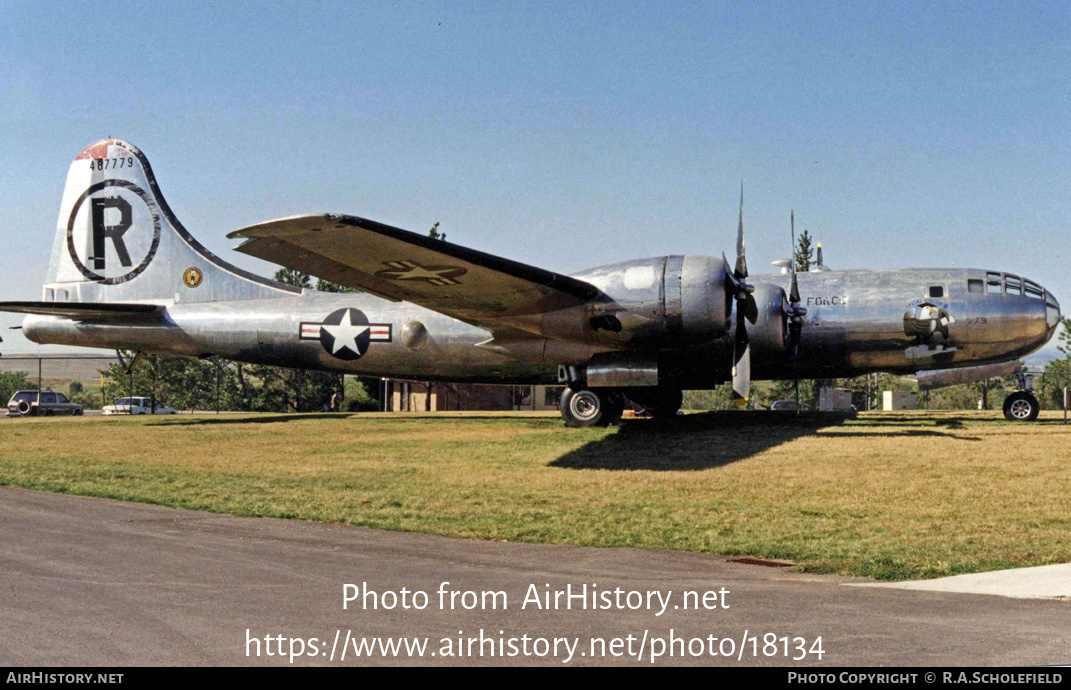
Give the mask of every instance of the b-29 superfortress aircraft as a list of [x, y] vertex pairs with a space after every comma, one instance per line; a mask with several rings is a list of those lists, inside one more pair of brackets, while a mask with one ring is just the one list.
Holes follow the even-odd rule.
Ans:
[[[903, 375], [963, 368], [956, 381], [987, 378], [1050, 340], [1061, 318], [1057, 300], [1040, 285], [1004, 271], [963, 269], [830, 270], [750, 276], [745, 258], [742, 201], [734, 266], [723, 257], [668, 255], [597, 267], [570, 277], [350, 215], [322, 214], [286, 218], [244, 228], [228, 235], [242, 241], [236, 250], [361, 291], [348, 295], [304, 290], [253, 275], [213, 255], [187, 232], [165, 201], [146, 156], [127, 142], [107, 138], [85, 148], [70, 166], [41, 302], [0, 302], [0, 310], [27, 313], [22, 330], [31, 341], [196, 357], [217, 355], [234, 361], [414, 380], [512, 384], [566, 384], [560, 408], [567, 426], [610, 424], [620, 417], [626, 400], [660, 417], [677, 413], [684, 389], [708, 389], [731, 379], [737, 403], [746, 404], [752, 379], [835, 378], [880, 371]], [[1010, 419], [1035, 419], [1039, 402], [1026, 390], [1007, 397], [1004, 411]]]

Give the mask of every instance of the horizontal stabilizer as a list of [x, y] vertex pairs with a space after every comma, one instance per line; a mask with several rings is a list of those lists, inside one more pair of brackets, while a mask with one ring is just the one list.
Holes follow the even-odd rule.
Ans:
[[150, 315], [163, 310], [161, 305], [134, 303], [99, 303], [18, 301], [20, 302], [0, 302], [0, 311], [31, 314], [59, 316], [76, 320], [108, 320], [134, 316]]

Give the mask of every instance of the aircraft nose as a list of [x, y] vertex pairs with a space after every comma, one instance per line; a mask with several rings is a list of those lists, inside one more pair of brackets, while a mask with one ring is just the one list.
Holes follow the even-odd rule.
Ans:
[[1046, 298], [1046, 324], [1050, 331], [1054, 331], [1059, 324], [1061, 319], [1061, 312], [1059, 304], [1054, 296], [1050, 292], [1046, 291], [1045, 300]]

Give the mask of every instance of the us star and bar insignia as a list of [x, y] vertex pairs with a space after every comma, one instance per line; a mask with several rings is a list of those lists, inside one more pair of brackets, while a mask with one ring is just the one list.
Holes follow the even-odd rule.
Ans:
[[411, 260], [383, 262], [388, 268], [375, 273], [376, 276], [392, 280], [405, 281], [423, 281], [436, 286], [444, 286], [460, 284], [462, 282], [458, 278], [467, 272], [465, 268], [445, 265], [425, 266]]
[[370, 323], [362, 311], [352, 308], [343, 308], [332, 312], [321, 322], [300, 322], [300, 340], [319, 340], [323, 348], [334, 357], [344, 360], [356, 360], [366, 353], [371, 342], [392, 342], [392, 324], [388, 323], [374, 324]]

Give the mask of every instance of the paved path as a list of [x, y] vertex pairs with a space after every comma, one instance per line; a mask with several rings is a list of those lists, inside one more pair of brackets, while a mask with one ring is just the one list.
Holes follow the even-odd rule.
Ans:
[[[278, 649], [300, 653], [295, 664], [474, 664], [507, 663], [631, 664], [670, 663], [741, 665], [1010, 665], [1067, 663], [1071, 654], [1071, 601], [1034, 599], [874, 586], [860, 579], [795, 574], [772, 568], [734, 564], [718, 556], [686, 553], [484, 542], [293, 521], [242, 518], [0, 487], [0, 626], [0, 665], [289, 665]], [[346, 636], [429, 639], [424, 656], [372, 654], [355, 660]], [[573, 609], [539, 610], [525, 596], [585, 587], [590, 596], [573, 600]], [[378, 594], [379, 610], [362, 610], [359, 599], [343, 608], [344, 584], [366, 585]], [[381, 608], [404, 589], [428, 595], [426, 609]], [[765, 646], [766, 635], [804, 638], [807, 652], [821, 636], [822, 658], [799, 651], [795, 640]], [[507, 609], [489, 593], [480, 607], [464, 610], [483, 592], [504, 592]], [[598, 610], [577, 608], [595, 592]], [[700, 593], [685, 611], [685, 591]], [[444, 589], [446, 610], [439, 610], [439, 588]]]
[[1053, 565], [962, 575], [930, 580], [890, 583], [875, 583], [863, 586], [882, 587], [921, 591], [970, 593], [1033, 599], [1052, 599], [1071, 600], [1071, 564]]

